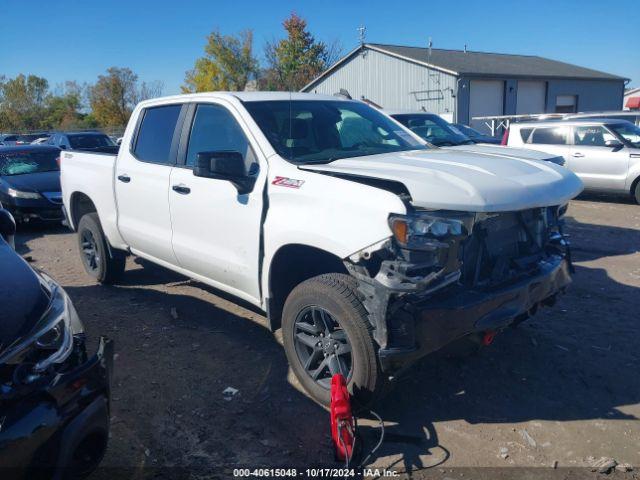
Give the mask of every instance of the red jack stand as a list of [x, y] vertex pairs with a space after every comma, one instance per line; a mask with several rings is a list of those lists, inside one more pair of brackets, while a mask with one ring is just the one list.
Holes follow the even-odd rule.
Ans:
[[355, 441], [355, 421], [352, 412], [350, 398], [346, 381], [343, 375], [336, 374], [332, 377], [331, 384], [330, 410], [331, 430], [336, 459], [340, 461], [346, 461], [348, 465], [352, 458]]

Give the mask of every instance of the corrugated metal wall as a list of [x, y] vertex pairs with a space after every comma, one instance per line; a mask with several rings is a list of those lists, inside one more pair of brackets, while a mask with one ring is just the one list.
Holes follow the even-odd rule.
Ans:
[[372, 50], [365, 50], [364, 56], [361, 52], [342, 65], [324, 79], [307, 90], [309, 92], [333, 95], [341, 89], [346, 89], [354, 99], [359, 99], [363, 96], [387, 109], [396, 109], [419, 110], [423, 108], [430, 112], [439, 113], [455, 112], [456, 76], [448, 74], [406, 61]]

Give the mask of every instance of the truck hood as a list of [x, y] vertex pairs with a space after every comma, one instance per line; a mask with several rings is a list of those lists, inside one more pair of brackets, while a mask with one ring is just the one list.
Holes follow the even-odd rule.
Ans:
[[486, 144], [471, 144], [469, 145], [462, 145], [450, 147], [442, 147], [448, 150], [460, 151], [490, 155], [494, 155], [500, 157], [507, 157], [511, 158], [544, 161], [554, 157], [553, 155], [543, 152], [528, 149]]
[[552, 163], [519, 159], [506, 155], [472, 153], [460, 150], [442, 149], [430, 149], [375, 155], [337, 160], [328, 164], [302, 165], [301, 169], [343, 176], [352, 176], [388, 180], [402, 183], [410, 193], [413, 205], [421, 208], [479, 212], [515, 211], [538, 207], [563, 204], [580, 193], [584, 186], [575, 174]]

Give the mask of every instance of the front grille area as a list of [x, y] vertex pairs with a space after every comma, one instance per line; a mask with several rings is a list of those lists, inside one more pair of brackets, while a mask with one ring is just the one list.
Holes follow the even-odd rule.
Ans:
[[511, 281], [518, 276], [535, 270], [539, 261], [544, 255], [544, 251], [548, 236], [548, 231], [546, 219], [547, 211], [543, 207], [519, 212], [508, 212], [484, 215], [475, 224], [472, 235], [462, 243], [462, 273], [461, 282], [467, 287], [491, 287]]

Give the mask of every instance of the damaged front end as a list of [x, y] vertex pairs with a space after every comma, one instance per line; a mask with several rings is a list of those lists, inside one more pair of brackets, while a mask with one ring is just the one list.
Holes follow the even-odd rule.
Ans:
[[500, 329], [514, 322], [522, 321], [541, 304], [552, 304], [557, 294], [570, 283], [570, 249], [562, 230], [562, 217], [566, 211], [565, 205], [532, 209], [516, 212], [478, 213], [414, 210], [406, 215], [392, 215], [388, 218], [393, 237], [353, 254], [345, 262], [347, 269], [358, 280], [360, 292], [374, 330], [374, 337], [380, 348], [379, 355], [384, 370], [391, 374], [409, 365], [416, 359], [466, 335]]

